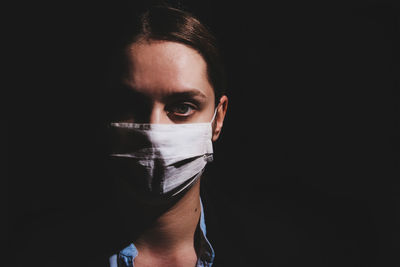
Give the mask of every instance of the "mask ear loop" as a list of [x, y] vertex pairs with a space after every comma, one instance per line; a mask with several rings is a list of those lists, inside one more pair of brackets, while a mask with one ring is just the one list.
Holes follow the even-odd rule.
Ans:
[[216, 116], [219, 105], [218, 103], [218, 105], [215, 109], [212, 119], [210, 123], [212, 124], [213, 123]]

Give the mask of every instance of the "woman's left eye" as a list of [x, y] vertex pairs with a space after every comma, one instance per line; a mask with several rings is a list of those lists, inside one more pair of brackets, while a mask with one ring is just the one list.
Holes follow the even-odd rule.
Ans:
[[177, 116], [189, 116], [195, 111], [195, 107], [191, 104], [187, 103], [181, 103], [172, 106], [169, 108], [169, 112]]

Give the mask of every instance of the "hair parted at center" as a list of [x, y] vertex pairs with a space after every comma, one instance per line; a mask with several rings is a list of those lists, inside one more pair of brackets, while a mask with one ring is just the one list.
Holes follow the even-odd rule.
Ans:
[[156, 5], [147, 8], [138, 16], [136, 16], [134, 23], [127, 23], [124, 28], [120, 46], [117, 66], [114, 66], [114, 77], [121, 81], [126, 74], [127, 68], [127, 51], [130, 46], [136, 42], [143, 41], [170, 41], [183, 44], [195, 50], [202, 56], [206, 63], [207, 67], [207, 76], [210, 83], [214, 90], [216, 103], [218, 103], [220, 97], [226, 93], [226, 84], [225, 71], [222, 63], [215, 36], [193, 15], [189, 12], [166, 5]]

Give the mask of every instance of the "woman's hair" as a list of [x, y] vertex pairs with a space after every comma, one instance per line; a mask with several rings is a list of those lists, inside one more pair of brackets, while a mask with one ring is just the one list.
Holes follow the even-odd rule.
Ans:
[[220, 98], [225, 92], [226, 86], [224, 69], [220, 57], [215, 38], [207, 28], [196, 18], [188, 12], [165, 5], [149, 7], [138, 16], [135, 16], [135, 21], [125, 22], [122, 37], [118, 46], [118, 53], [114, 57], [114, 61], [112, 68], [112, 82], [115, 86], [115, 81], [120, 82], [126, 76], [128, 68], [128, 63], [127, 48], [134, 43], [141, 40], [150, 41], [170, 41], [184, 44], [194, 49], [202, 56], [206, 63], [208, 79], [214, 90], [216, 103], [218, 103]]

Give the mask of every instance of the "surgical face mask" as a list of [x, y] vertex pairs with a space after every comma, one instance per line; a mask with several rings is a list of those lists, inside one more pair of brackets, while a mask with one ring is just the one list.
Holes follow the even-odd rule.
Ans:
[[111, 157], [116, 165], [115, 171], [118, 176], [128, 182], [136, 192], [141, 193], [147, 196], [172, 196], [176, 195], [193, 184], [202, 174], [207, 163], [213, 161], [212, 132], [212, 124], [216, 114], [216, 110], [210, 123], [169, 124], [127, 123], [121, 122], [115, 123], [111, 123], [111, 128], [115, 134], [114, 139], [115, 141]]

